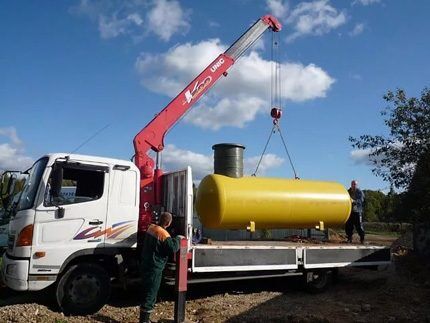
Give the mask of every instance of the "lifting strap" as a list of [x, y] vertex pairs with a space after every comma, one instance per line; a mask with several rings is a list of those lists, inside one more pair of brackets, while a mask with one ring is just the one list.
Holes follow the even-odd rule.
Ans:
[[279, 126], [278, 120], [275, 119], [273, 122], [273, 126], [271, 130], [262, 153], [258, 162], [255, 170], [252, 176], [256, 176], [257, 173], [266, 151], [273, 134], [277, 132], [279, 133], [281, 139], [286, 153], [291, 167], [293, 171], [295, 179], [299, 179], [290, 154], [287, 147], [286, 142], [282, 134], [281, 128]]

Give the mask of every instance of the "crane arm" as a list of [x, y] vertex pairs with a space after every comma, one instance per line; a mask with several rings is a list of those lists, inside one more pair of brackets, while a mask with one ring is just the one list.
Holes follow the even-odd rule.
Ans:
[[180, 93], [138, 133], [134, 139], [135, 155], [138, 166], [142, 165], [141, 162], [150, 149], [156, 152], [163, 150], [164, 146], [164, 137], [166, 133], [202, 95], [210, 89], [215, 83], [234, 63], [242, 54], [258, 40], [267, 29], [271, 29], [276, 32], [281, 30], [281, 25], [275, 17], [268, 15], [262, 17], [253, 25], [224, 53], [220, 55], [212, 62]]
[[276, 32], [281, 30], [282, 27], [276, 18], [270, 15], [267, 15], [262, 17], [256, 22], [237, 40], [223, 53], [221, 54], [212, 62], [189, 84], [160, 112], [136, 135], [133, 142], [135, 150], [135, 163], [140, 170], [141, 176], [141, 213], [157, 200], [157, 178], [161, 176], [161, 170], [154, 172], [155, 161], [148, 154], [150, 150], [160, 153], [164, 148], [164, 137], [167, 132], [198, 100], [201, 96], [209, 90], [222, 75], [226, 76], [228, 70], [241, 55], [258, 40], [268, 28]]

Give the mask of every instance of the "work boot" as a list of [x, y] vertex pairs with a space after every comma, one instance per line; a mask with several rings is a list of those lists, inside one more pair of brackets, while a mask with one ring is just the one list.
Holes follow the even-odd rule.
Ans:
[[360, 243], [363, 244], [364, 244], [364, 237], [361, 237], [360, 239]]
[[141, 310], [140, 313], [140, 317], [139, 322], [142, 323], [151, 323], [150, 318], [150, 312], [148, 312]]

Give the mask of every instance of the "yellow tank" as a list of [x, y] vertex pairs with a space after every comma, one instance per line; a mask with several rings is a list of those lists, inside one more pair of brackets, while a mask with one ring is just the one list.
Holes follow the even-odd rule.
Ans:
[[198, 188], [196, 200], [196, 209], [200, 219], [205, 227], [215, 229], [244, 229], [248, 227], [252, 232], [254, 227], [258, 229], [293, 228], [319, 228], [340, 226], [347, 221], [351, 208], [351, 202], [348, 192], [341, 184], [334, 182], [328, 182], [304, 180], [250, 177], [233, 178], [221, 175], [212, 174], [205, 177], [201, 182]]

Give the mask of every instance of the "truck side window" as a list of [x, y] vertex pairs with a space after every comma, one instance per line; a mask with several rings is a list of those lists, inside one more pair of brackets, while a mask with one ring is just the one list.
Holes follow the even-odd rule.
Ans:
[[63, 178], [60, 196], [54, 200], [49, 192], [50, 188], [50, 181], [49, 179], [46, 191], [44, 206], [62, 205], [87, 202], [99, 199], [103, 195], [104, 181], [105, 173], [101, 171], [76, 168], [67, 168], [67, 166], [63, 166]]

